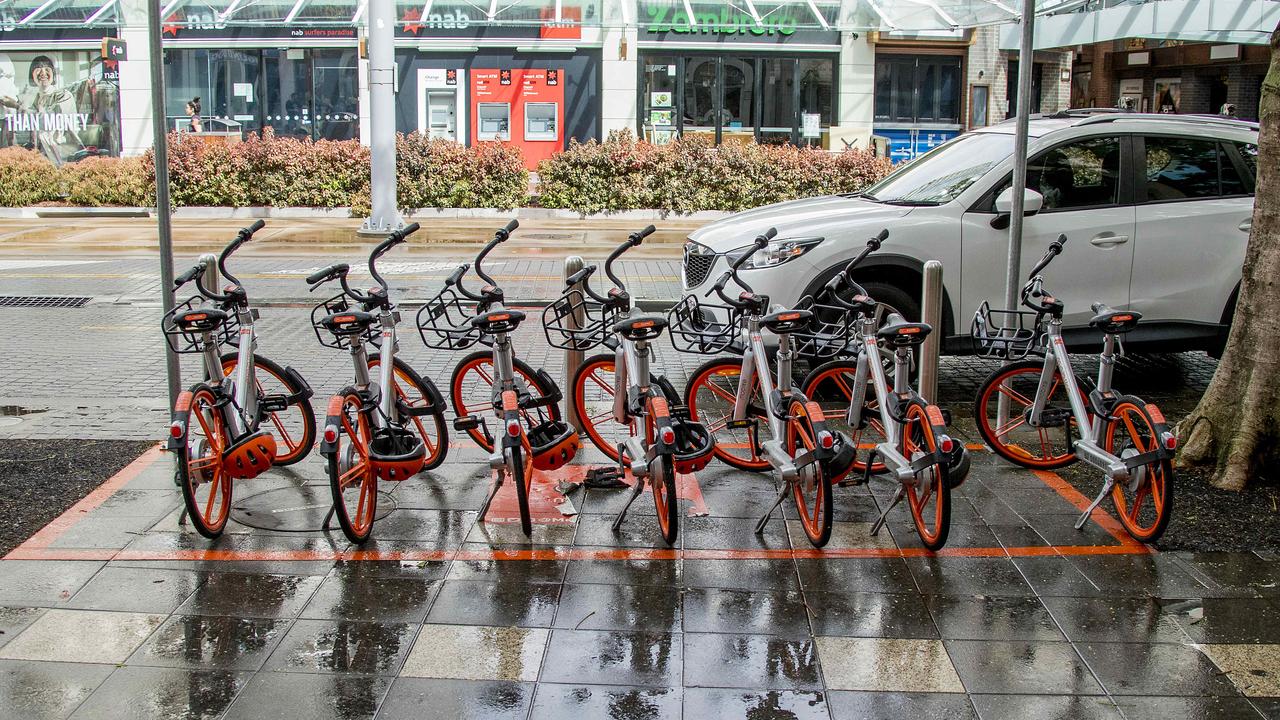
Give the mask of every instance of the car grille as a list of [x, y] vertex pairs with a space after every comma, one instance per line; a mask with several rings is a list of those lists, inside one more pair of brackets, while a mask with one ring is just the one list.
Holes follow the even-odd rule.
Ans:
[[686, 286], [690, 288], [699, 286], [706, 280], [716, 260], [716, 254], [699, 254], [691, 253], [688, 247], [686, 247], [684, 257], [684, 272]]

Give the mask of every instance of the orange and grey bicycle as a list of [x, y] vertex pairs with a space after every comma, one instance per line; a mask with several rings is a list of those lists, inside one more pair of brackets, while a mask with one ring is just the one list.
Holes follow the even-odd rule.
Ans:
[[[209, 267], [203, 260], [175, 279], [175, 290], [194, 281], [198, 293], [164, 316], [161, 327], [173, 352], [201, 355], [204, 379], [180, 395], [172, 413], [167, 449], [176, 454], [175, 478], [183, 494], [185, 511], [198, 533], [212, 539], [223, 533], [231, 508], [234, 481], [254, 478], [271, 467], [296, 463], [308, 454], [315, 440], [315, 420], [309, 400], [313, 390], [293, 367], [283, 367], [256, 352], [257, 338], [254, 322], [260, 317], [239, 280], [226, 267], [226, 259], [266, 224], [260, 220], [240, 231], [218, 256], [215, 266], [230, 283], [220, 293], [204, 284]], [[232, 352], [220, 353], [222, 347], [234, 348]]]

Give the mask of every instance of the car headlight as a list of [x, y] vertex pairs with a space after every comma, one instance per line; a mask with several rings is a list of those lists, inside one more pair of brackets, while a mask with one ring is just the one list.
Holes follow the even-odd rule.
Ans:
[[[741, 267], [745, 269], [760, 269], [774, 267], [788, 262], [803, 255], [824, 241], [823, 237], [809, 237], [807, 238], [795, 238], [775, 239], [763, 248], [755, 251], [752, 256]], [[752, 251], [752, 246], [745, 246], [729, 252], [727, 256], [730, 262], [735, 261], [745, 253]]]

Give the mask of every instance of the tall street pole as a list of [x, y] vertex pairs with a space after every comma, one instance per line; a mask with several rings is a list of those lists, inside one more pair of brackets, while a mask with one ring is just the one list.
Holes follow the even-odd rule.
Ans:
[[1020, 266], [1024, 224], [1024, 203], [1025, 199], [1029, 121], [1034, 63], [1034, 44], [1035, 0], [1023, 0], [1018, 72], [1017, 106], [1014, 145], [1014, 165], [1011, 187], [1013, 196], [1009, 230], [1008, 257], [1005, 299], [1005, 310], [1015, 310], [1021, 270]]
[[369, 64], [371, 153], [371, 214], [360, 231], [380, 235], [402, 225], [397, 205], [395, 130], [395, 0], [369, 0], [367, 37]]
[[[156, 195], [156, 212], [159, 240], [162, 309], [166, 314], [174, 308], [174, 274], [168, 165], [167, 160], [167, 124], [166, 120], [162, 38], [161, 34], [160, 1], [151, 0], [147, 3], [148, 34]], [[181, 389], [179, 358], [166, 343], [166, 370], [170, 408], [175, 405]]]

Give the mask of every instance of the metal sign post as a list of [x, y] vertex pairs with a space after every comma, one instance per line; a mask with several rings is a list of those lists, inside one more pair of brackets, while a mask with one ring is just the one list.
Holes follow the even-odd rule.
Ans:
[[[167, 139], [160, 9], [159, 2], [149, 2], [147, 11], [149, 48], [154, 158], [156, 189], [156, 212], [159, 241], [162, 309], [166, 314], [174, 308], [175, 303], [173, 286], [174, 278], [169, 180], [167, 157]], [[180, 366], [177, 354], [166, 344], [166, 368], [170, 408], [175, 405], [181, 388]]]
[[395, 114], [395, 98], [396, 68], [394, 51], [396, 16], [394, 0], [369, 0], [367, 45], [369, 58], [369, 80], [371, 151], [371, 214], [359, 231], [363, 233], [380, 234], [399, 228], [402, 224], [397, 204]]

